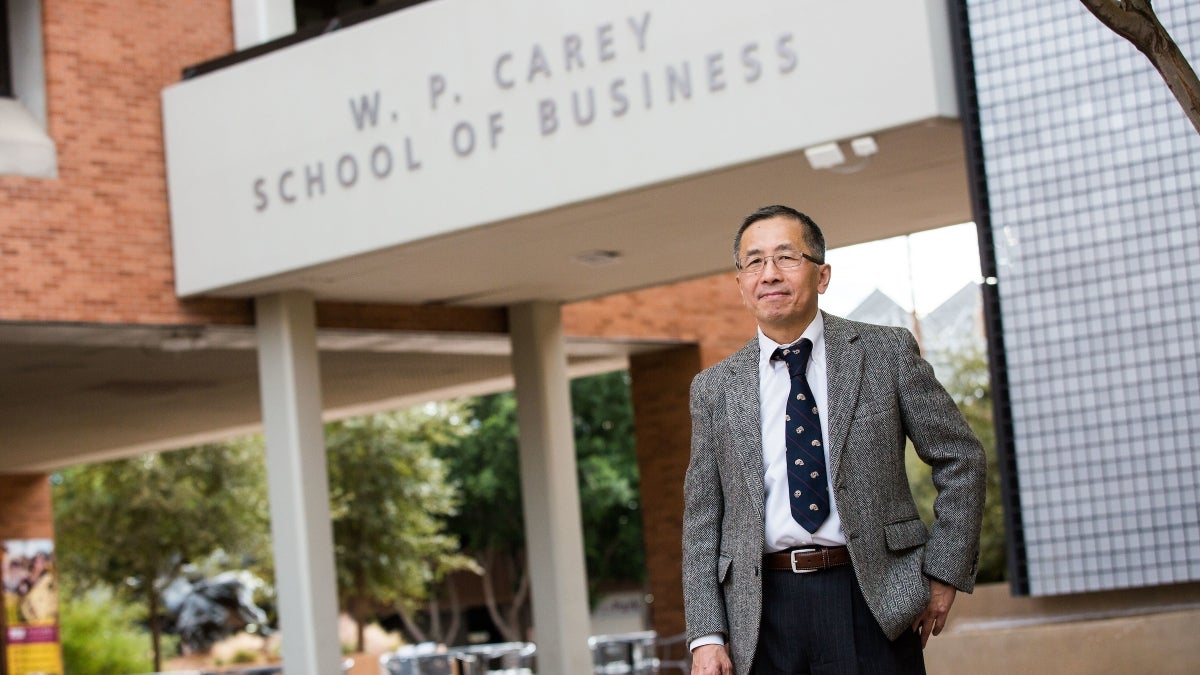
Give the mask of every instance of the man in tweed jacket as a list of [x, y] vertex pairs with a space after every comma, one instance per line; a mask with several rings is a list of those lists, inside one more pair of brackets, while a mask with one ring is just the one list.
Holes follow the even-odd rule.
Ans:
[[[906, 330], [853, 322], [817, 311], [817, 296], [827, 289], [830, 278], [821, 231], [808, 217], [788, 207], [772, 205], [747, 216], [734, 242], [737, 283], [744, 303], [757, 320], [760, 334], [742, 349], [696, 376], [691, 387], [692, 451], [686, 478], [682, 569], [688, 639], [693, 651], [693, 675], [789, 675], [793, 673], [925, 672], [921, 651], [928, 637], [941, 631], [957, 590], [973, 591], [978, 554], [986, 465], [983, 449]], [[830, 515], [811, 533], [792, 517], [783, 432], [789, 378], [787, 366], [770, 359], [775, 347], [794, 346], [802, 336], [813, 344], [806, 377], [820, 410]], [[919, 518], [908, 485], [904, 461], [906, 438], [911, 439], [920, 458], [933, 467], [936, 521], [928, 530]]]

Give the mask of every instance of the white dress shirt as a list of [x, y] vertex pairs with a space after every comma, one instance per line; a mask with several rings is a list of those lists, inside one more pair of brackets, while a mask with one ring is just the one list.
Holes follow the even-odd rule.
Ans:
[[[791, 380], [786, 361], [770, 359], [780, 345], [764, 335], [760, 328], [758, 335], [760, 350], [759, 366], [761, 430], [765, 496], [764, 554], [798, 546], [814, 544], [840, 546], [846, 543], [834, 494], [830, 473], [829, 442], [824, 443], [827, 488], [830, 499], [830, 514], [815, 533], [810, 533], [794, 520], [791, 514], [786, 455], [785, 418], [787, 403], [791, 389]], [[828, 391], [823, 318], [819, 312], [801, 336], [813, 342], [813, 348], [806, 370], [806, 377], [818, 407], [822, 438], [829, 440], [829, 428], [827, 411]]]
[[[760, 327], [758, 334], [760, 352], [759, 363], [761, 438], [765, 493], [764, 518], [764, 554], [798, 546], [816, 544], [830, 546], [846, 545], [846, 537], [842, 530], [830, 474], [829, 442], [824, 443], [827, 485], [830, 498], [830, 514], [815, 533], [809, 533], [791, 515], [786, 456], [785, 422], [786, 406], [791, 390], [791, 381], [786, 362], [782, 360], [772, 361], [771, 356], [777, 348], [788, 346], [779, 344], [764, 335]], [[824, 321], [819, 311], [801, 337], [813, 341], [813, 347], [806, 371], [806, 377], [818, 407], [822, 438], [829, 439], [827, 407], [828, 398], [826, 350], [824, 340]], [[699, 636], [688, 645], [691, 650], [706, 644], [725, 644], [721, 633]]]

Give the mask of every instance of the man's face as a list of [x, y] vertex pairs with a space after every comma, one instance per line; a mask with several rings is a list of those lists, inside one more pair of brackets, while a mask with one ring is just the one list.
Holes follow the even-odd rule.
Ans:
[[[831, 273], [829, 265], [818, 265], [804, 258], [799, 266], [788, 269], [779, 269], [773, 257], [768, 260], [760, 273], [739, 273], [736, 278], [743, 302], [767, 336], [779, 343], [788, 343], [798, 338], [817, 313], [817, 296], [827, 289]], [[786, 253], [798, 258], [802, 254], [813, 255], [803, 240], [803, 224], [786, 217], [776, 217], [755, 222], [744, 231], [737, 260], [743, 261], [751, 257], [767, 257]]]

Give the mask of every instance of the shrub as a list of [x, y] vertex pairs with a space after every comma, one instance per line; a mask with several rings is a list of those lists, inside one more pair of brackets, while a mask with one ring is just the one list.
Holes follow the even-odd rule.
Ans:
[[248, 664], [258, 662], [259, 654], [253, 651], [243, 649], [239, 649], [232, 655], [231, 662], [235, 664]]
[[110, 675], [114, 673], [147, 673], [153, 671], [150, 633], [140, 625], [141, 611], [117, 599], [108, 590], [98, 589], [77, 597], [71, 597], [64, 592], [60, 607], [60, 632], [65, 672], [75, 675]]

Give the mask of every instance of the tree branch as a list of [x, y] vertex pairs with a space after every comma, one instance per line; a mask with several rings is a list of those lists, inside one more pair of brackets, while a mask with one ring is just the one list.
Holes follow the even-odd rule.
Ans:
[[425, 642], [427, 638], [425, 633], [416, 623], [402, 603], [395, 603], [394, 608], [409, 635], [411, 642], [418, 643]]
[[1200, 80], [1180, 49], [1159, 21], [1152, 7], [1151, 0], [1081, 0], [1084, 6], [1103, 23], [1117, 34], [1125, 38], [1147, 57], [1162, 77], [1198, 133], [1200, 133]]
[[514, 628], [515, 640], [527, 640], [521, 617], [525, 604], [529, 597], [530, 585], [530, 580], [527, 567], [524, 563], [523, 557], [516, 556], [512, 563], [514, 573], [518, 575], [518, 585], [513, 596], [509, 611], [510, 623]]
[[506, 641], [515, 641], [519, 638], [514, 636], [514, 630], [500, 613], [493, 584], [494, 569], [492, 564], [495, 559], [495, 552], [491, 549], [486, 549], [480, 562], [483, 569], [482, 581], [485, 605], [493, 622]]

